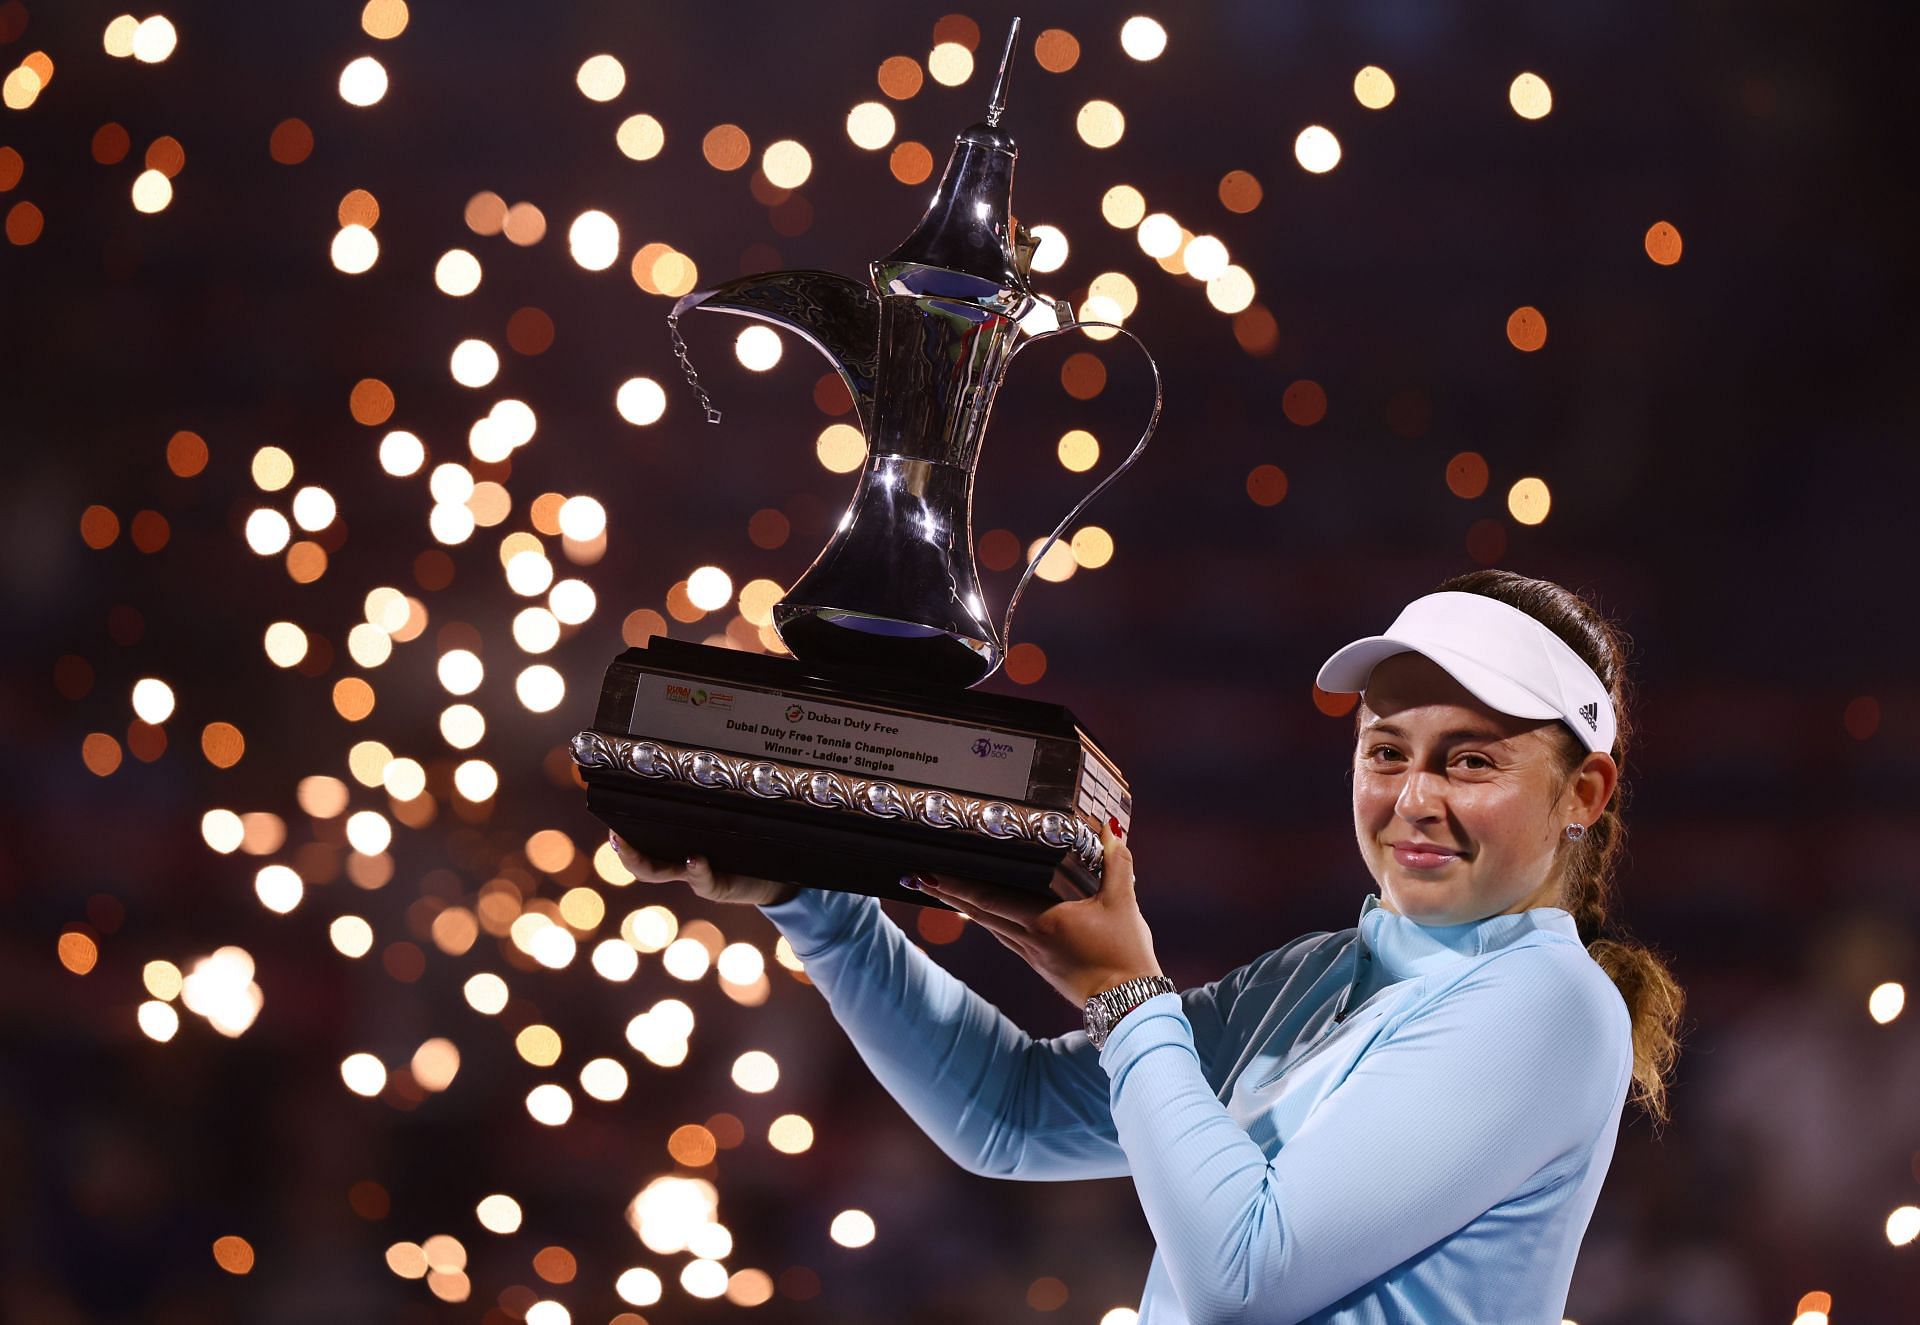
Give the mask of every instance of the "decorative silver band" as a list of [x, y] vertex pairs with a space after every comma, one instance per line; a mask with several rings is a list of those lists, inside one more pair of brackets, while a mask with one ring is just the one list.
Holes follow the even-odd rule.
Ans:
[[575, 736], [571, 744], [574, 761], [582, 768], [604, 768], [767, 800], [791, 800], [820, 809], [881, 819], [907, 820], [926, 827], [978, 834], [992, 839], [1033, 841], [1047, 847], [1075, 850], [1083, 867], [1096, 878], [1102, 873], [1103, 855], [1098, 833], [1079, 815], [975, 797], [930, 787], [866, 778], [756, 757], [731, 754], [637, 737], [620, 737], [589, 729]]

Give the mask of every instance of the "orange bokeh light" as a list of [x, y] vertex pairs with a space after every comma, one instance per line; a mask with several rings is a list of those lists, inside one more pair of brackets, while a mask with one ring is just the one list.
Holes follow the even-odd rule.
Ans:
[[981, 31], [977, 22], [964, 14], [947, 14], [937, 21], [932, 30], [932, 41], [934, 45], [950, 42], [960, 44], [971, 52], [977, 50], [981, 39]]
[[621, 634], [623, 642], [630, 647], [643, 647], [650, 639], [667, 634], [667, 623], [659, 612], [642, 608], [629, 613], [622, 623]]
[[529, 306], [516, 310], [509, 318], [506, 329], [506, 342], [515, 352], [527, 356], [536, 356], [551, 348], [555, 338], [555, 326], [550, 316], [541, 308]]
[[218, 1238], [212, 1245], [212, 1253], [217, 1265], [230, 1274], [244, 1275], [250, 1272], [255, 1262], [255, 1251], [247, 1240], [236, 1235], [228, 1235]]
[[1246, 480], [1246, 490], [1249, 496], [1256, 504], [1269, 507], [1279, 504], [1286, 496], [1288, 489], [1288, 480], [1284, 471], [1274, 464], [1261, 464], [1251, 469]]
[[1488, 463], [1476, 452], [1467, 451], [1457, 454], [1449, 460], [1446, 472], [1446, 481], [1449, 489], [1455, 496], [1465, 499], [1477, 498], [1486, 491], [1490, 478]]
[[1649, 228], [1644, 239], [1645, 250], [1651, 260], [1660, 265], [1674, 265], [1681, 259], [1682, 242], [1679, 230], [1669, 222], [1659, 221]]
[[1283, 413], [1290, 421], [1299, 426], [1311, 426], [1323, 420], [1327, 412], [1328, 405], [1326, 393], [1318, 383], [1311, 380], [1303, 379], [1292, 383], [1283, 391], [1282, 404]]
[[1015, 684], [1030, 685], [1039, 681], [1045, 674], [1047, 663], [1046, 655], [1039, 645], [1029, 642], [1022, 642], [1013, 646], [1008, 652], [1005, 663], [1005, 673]]
[[156, 139], [148, 148], [145, 155], [146, 166], [170, 178], [176, 176], [184, 167], [186, 156], [183, 145], [175, 138], [169, 135]]
[[112, 510], [102, 505], [95, 504], [87, 507], [82, 513], [80, 528], [82, 539], [88, 546], [97, 550], [110, 546], [118, 537], [120, 530], [120, 521]]
[[126, 129], [117, 122], [108, 122], [95, 131], [90, 147], [92, 157], [98, 164], [113, 165], [123, 160], [131, 149], [131, 139]]
[[99, 954], [97, 942], [86, 934], [73, 929], [61, 934], [57, 942], [57, 954], [62, 966], [73, 974], [85, 975], [91, 972], [97, 963]]
[[922, 144], [911, 140], [898, 143], [890, 155], [889, 167], [895, 178], [904, 184], [915, 185], [922, 183], [930, 176], [933, 168], [933, 159], [930, 151]]
[[151, 554], [162, 550], [170, 538], [170, 524], [163, 515], [154, 510], [143, 510], [136, 513], [130, 523], [130, 538], [135, 547], [143, 553]]
[[1335, 717], [1345, 716], [1353, 711], [1360, 697], [1358, 693], [1332, 693], [1322, 690], [1316, 683], [1312, 688], [1313, 701], [1317, 709], [1328, 716]]
[[1063, 29], [1051, 28], [1042, 31], [1036, 39], [1034, 49], [1036, 61], [1046, 70], [1053, 73], [1063, 73], [1073, 68], [1080, 58], [1080, 43], [1071, 33]]
[[765, 550], [777, 549], [785, 544], [790, 536], [791, 526], [786, 516], [777, 509], [767, 508], [758, 511], [750, 518], [748, 528], [749, 539], [755, 546]]
[[668, 1138], [667, 1146], [670, 1156], [678, 1163], [688, 1167], [700, 1167], [712, 1162], [718, 1149], [715, 1135], [707, 1128], [697, 1124], [686, 1124], [675, 1129]]
[[1267, 307], [1255, 303], [1233, 317], [1233, 330], [1235, 338], [1245, 352], [1256, 357], [1271, 355], [1277, 349], [1279, 336], [1277, 321]]
[[1522, 305], [1509, 316], [1506, 326], [1506, 334], [1511, 344], [1516, 348], [1526, 352], [1536, 351], [1544, 346], [1548, 334], [1544, 317], [1537, 308]]
[[978, 538], [978, 554], [981, 565], [989, 570], [1004, 571], [1012, 568], [1020, 560], [1021, 548], [1019, 540], [1009, 529], [992, 529]]
[[194, 432], [183, 430], [175, 433], [169, 440], [166, 453], [170, 470], [178, 477], [192, 477], [203, 471], [209, 459], [209, 451], [204, 439]]
[[885, 95], [897, 101], [913, 97], [921, 88], [924, 80], [923, 70], [917, 61], [908, 56], [898, 55], [887, 58], [880, 64], [876, 75], [878, 85]]
[[118, 741], [107, 733], [95, 732], [86, 736], [82, 743], [82, 761], [89, 771], [100, 777], [108, 776], [118, 769], [122, 761], [122, 750]]
[[573, 1254], [563, 1247], [555, 1245], [542, 1248], [533, 1258], [532, 1265], [535, 1272], [543, 1281], [555, 1284], [571, 1283], [577, 1274], [577, 1263]]
[[1086, 352], [1076, 352], [1068, 357], [1062, 366], [1061, 379], [1064, 390], [1075, 399], [1084, 400], [1092, 399], [1100, 394], [1107, 382], [1107, 371], [1103, 363], [1096, 355]]
[[702, 141], [702, 151], [707, 162], [715, 168], [724, 171], [735, 170], [746, 164], [751, 153], [751, 144], [748, 135], [737, 125], [725, 123], [710, 129]]
[[201, 746], [203, 754], [210, 763], [219, 768], [228, 768], [238, 763], [245, 753], [245, 742], [243, 734], [237, 726], [222, 720], [205, 725], [201, 735]]
[[359, 380], [351, 390], [349, 403], [351, 414], [355, 421], [367, 426], [376, 426], [390, 420], [395, 408], [395, 397], [390, 387], [379, 379], [370, 377]]
[[1219, 182], [1218, 195], [1223, 205], [1230, 211], [1243, 214], [1251, 212], [1257, 208], [1263, 199], [1263, 189], [1258, 180], [1249, 172], [1237, 169], [1227, 173]]
[[40, 209], [33, 203], [24, 201], [18, 203], [8, 211], [5, 222], [5, 229], [8, 240], [16, 246], [30, 245], [38, 239], [44, 227], [44, 217]]
[[336, 211], [338, 223], [342, 226], [357, 225], [371, 228], [376, 225], [380, 215], [378, 199], [368, 190], [356, 188], [343, 195]]
[[314, 136], [308, 125], [300, 118], [288, 118], [276, 125], [270, 136], [269, 145], [270, 155], [275, 162], [285, 165], [295, 165], [304, 162], [314, 149]]

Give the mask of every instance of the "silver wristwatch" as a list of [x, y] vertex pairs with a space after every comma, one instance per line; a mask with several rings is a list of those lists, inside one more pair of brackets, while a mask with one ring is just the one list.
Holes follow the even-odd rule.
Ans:
[[1097, 1049], [1103, 1046], [1112, 1029], [1128, 1013], [1152, 996], [1162, 993], [1175, 991], [1176, 987], [1170, 978], [1162, 975], [1135, 978], [1089, 998], [1085, 1006], [1085, 1026], [1089, 1041]]

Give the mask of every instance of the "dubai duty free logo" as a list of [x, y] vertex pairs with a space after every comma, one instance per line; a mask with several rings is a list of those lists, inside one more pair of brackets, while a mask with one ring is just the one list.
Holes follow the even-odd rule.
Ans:
[[785, 719], [789, 722], [798, 722], [804, 715], [805, 709], [798, 703], [788, 705], [784, 713]]

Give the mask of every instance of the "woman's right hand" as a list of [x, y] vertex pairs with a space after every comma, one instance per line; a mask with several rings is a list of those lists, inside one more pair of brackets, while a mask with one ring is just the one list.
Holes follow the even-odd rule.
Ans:
[[610, 832], [609, 841], [618, 859], [638, 881], [645, 883], [686, 882], [697, 896], [712, 902], [746, 904], [775, 904], [792, 899], [799, 892], [795, 885], [750, 876], [714, 872], [706, 858], [695, 855], [684, 861], [660, 861], [641, 854], [615, 832]]

